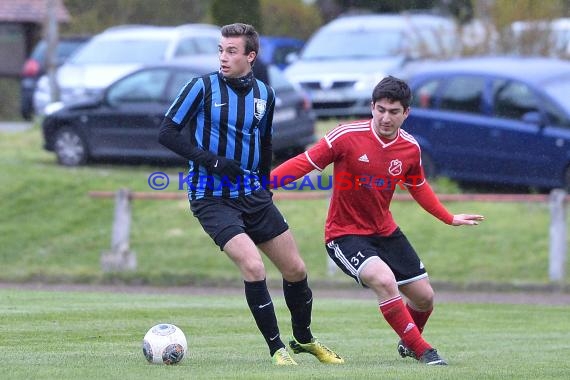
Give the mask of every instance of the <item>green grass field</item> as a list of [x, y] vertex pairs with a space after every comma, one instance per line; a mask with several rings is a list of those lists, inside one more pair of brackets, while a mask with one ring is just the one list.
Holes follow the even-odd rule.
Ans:
[[[114, 200], [90, 199], [87, 194], [92, 190], [114, 191], [121, 188], [148, 192], [148, 174], [160, 169], [173, 176], [186, 169], [100, 164], [77, 168], [58, 167], [52, 154], [42, 151], [40, 130], [36, 127], [27, 131], [14, 133], [0, 132], [0, 197], [3, 203], [0, 218], [0, 282], [112, 283], [167, 285], [210, 284], [236, 286], [236, 295], [199, 295], [169, 294], [166, 287], [163, 294], [43, 291], [0, 288], [0, 367], [2, 379], [139, 379], [144, 378], [249, 379], [567, 379], [570, 366], [565, 354], [570, 336], [566, 326], [570, 306], [502, 305], [439, 303], [424, 335], [450, 363], [449, 367], [431, 368], [398, 356], [394, 347], [398, 339], [380, 315], [372, 294], [369, 300], [315, 297], [313, 333], [345, 357], [345, 366], [326, 366], [309, 356], [297, 356], [299, 368], [274, 368], [241, 293], [241, 278], [231, 263], [213, 244], [190, 215], [186, 201], [134, 201], [131, 246], [138, 256], [138, 269], [132, 273], [102, 274], [99, 262], [100, 252], [109, 249]], [[547, 205], [528, 203], [447, 203], [452, 212], [478, 212], [488, 217], [478, 228], [453, 228], [442, 224], [411, 202], [394, 202], [392, 212], [426, 263], [433, 282], [447, 282], [461, 286], [480, 283], [506, 285], [548, 285], [548, 241], [549, 213]], [[322, 240], [327, 200], [277, 201], [292, 228], [308, 267], [316, 295], [320, 284], [354, 288], [355, 284], [340, 272], [329, 273]], [[189, 357], [176, 367], [147, 365], [141, 350], [142, 338], [152, 325], [166, 321], [182, 327], [189, 341]], [[278, 273], [268, 264], [268, 274], [283, 336], [289, 334], [289, 317], [281, 295]], [[443, 180], [434, 184], [441, 191], [457, 191], [453, 184]], [[320, 132], [331, 127], [331, 123], [319, 123]]]
[[[300, 366], [293, 368], [277, 368], [272, 365], [264, 342], [256, 328], [242, 296], [234, 295], [195, 296], [179, 294], [125, 294], [119, 293], [43, 291], [0, 289], [0, 369], [3, 379], [153, 379], [179, 378], [202, 379], [419, 379], [568, 379], [570, 364], [565, 353], [570, 339], [567, 323], [570, 306], [494, 305], [446, 303], [438, 305], [423, 334], [451, 364], [446, 367], [427, 367], [411, 359], [401, 359], [395, 349], [397, 337], [378, 313], [373, 297], [369, 301], [319, 297], [315, 298], [312, 330], [318, 337], [344, 356], [346, 364], [336, 366], [323, 365], [310, 355], [295, 355]], [[151, 365], [147, 363], [142, 353], [142, 338], [150, 327], [159, 322], [175, 323], [185, 332], [189, 345], [189, 356], [176, 366]], [[282, 335], [290, 334], [289, 316], [279, 289], [272, 289]]]
[[[91, 199], [87, 192], [94, 190], [115, 191], [121, 187], [139, 191], [150, 191], [147, 181], [149, 175], [160, 169], [174, 178], [186, 168], [98, 164], [76, 168], [61, 167], [56, 164], [54, 155], [42, 150], [41, 129], [37, 126], [29, 130], [15, 133], [0, 132], [0, 198], [3, 202], [0, 217], [0, 281], [86, 282], [93, 283], [117, 281], [165, 285], [188, 284], [208, 282], [239, 284], [240, 278], [232, 263], [213, 244], [190, 213], [187, 200], [165, 201], [137, 200], [132, 203], [131, 248], [137, 253], [138, 265], [136, 272], [117, 274], [102, 274], [100, 267], [100, 253], [110, 248], [114, 203], [112, 199]], [[392, 212], [427, 266], [433, 281], [450, 282], [463, 286], [480, 283], [548, 284], [549, 209], [547, 204], [525, 203], [447, 203], [452, 212], [482, 213], [488, 220], [475, 228], [454, 228], [441, 223], [412, 202], [393, 202]], [[308, 267], [312, 281], [323, 280], [344, 283], [348, 279], [340, 272], [329, 274], [323, 242], [323, 227], [328, 205], [327, 200], [277, 201], [277, 203], [290, 224]], [[457, 191], [448, 181], [438, 181], [433, 185], [442, 192]], [[336, 123], [319, 122], [319, 130], [321, 134]], [[269, 265], [269, 279], [278, 279], [278, 273]], [[570, 274], [570, 260], [566, 272]], [[176, 188], [165, 191], [179, 192]]]

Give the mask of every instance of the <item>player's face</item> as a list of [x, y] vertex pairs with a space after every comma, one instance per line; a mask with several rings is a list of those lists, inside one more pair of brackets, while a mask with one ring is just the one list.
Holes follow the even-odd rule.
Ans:
[[245, 53], [245, 39], [242, 37], [222, 37], [219, 44], [218, 49], [220, 64], [220, 70], [225, 77], [237, 78], [247, 75], [251, 70], [251, 62], [253, 62], [255, 58], [255, 52]]
[[392, 102], [385, 98], [379, 100], [371, 103], [372, 115], [373, 119], [372, 122], [375, 132], [380, 136], [389, 139], [394, 139], [397, 135], [399, 129], [409, 113], [409, 106], [406, 110], [399, 101]]

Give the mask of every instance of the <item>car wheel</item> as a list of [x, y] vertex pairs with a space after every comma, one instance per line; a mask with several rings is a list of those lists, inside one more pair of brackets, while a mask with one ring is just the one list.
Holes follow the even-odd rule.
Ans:
[[426, 153], [422, 152], [421, 156], [423, 169], [424, 169], [424, 174], [427, 179], [431, 179], [436, 177], [436, 167], [434, 162], [430, 155]]
[[88, 157], [86, 145], [83, 138], [75, 131], [71, 128], [65, 127], [58, 130], [55, 135], [54, 142], [54, 149], [59, 164], [66, 166], [78, 166], [86, 163]]

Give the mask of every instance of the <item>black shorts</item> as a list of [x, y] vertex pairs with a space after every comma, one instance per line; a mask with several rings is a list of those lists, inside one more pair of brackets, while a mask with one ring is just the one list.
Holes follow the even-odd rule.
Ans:
[[424, 278], [428, 276], [423, 264], [415, 251], [404, 234], [398, 228], [391, 235], [386, 237], [380, 236], [368, 236], [348, 235], [331, 241], [326, 244], [326, 248], [329, 256], [343, 272], [350, 276], [362, 285], [359, 274], [365, 263], [373, 258], [378, 257], [384, 261], [390, 268], [394, 274], [398, 285], [403, 285]]
[[222, 250], [227, 242], [240, 233], [245, 233], [257, 244], [265, 242], [283, 233], [289, 228], [284, 218], [273, 202], [271, 193], [265, 189], [260, 189], [247, 196], [234, 198], [208, 197], [190, 201], [190, 207], [193, 214], [199, 221], [205, 231]]

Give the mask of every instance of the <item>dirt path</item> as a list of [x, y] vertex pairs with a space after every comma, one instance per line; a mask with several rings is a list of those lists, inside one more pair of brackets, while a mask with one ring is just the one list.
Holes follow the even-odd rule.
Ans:
[[[243, 295], [243, 288], [221, 287], [184, 286], [178, 287], [133, 286], [129, 285], [97, 285], [75, 284], [7, 283], [0, 283], [0, 289], [21, 289], [55, 291], [74, 291], [97, 292], [129, 293], [133, 294], [140, 293], [155, 294], [162, 293], [196, 295]], [[493, 292], [467, 291], [463, 292], [444, 290], [436, 291], [436, 302], [443, 303], [482, 303], [515, 304], [558, 305], [570, 305], [570, 293], [562, 292], [536, 292], [532, 291], [526, 292]], [[349, 288], [337, 289], [313, 287], [314, 297], [335, 298], [366, 299], [374, 300], [374, 296], [370, 290], [358, 288]], [[272, 289], [273, 294], [277, 294], [278, 289]]]

